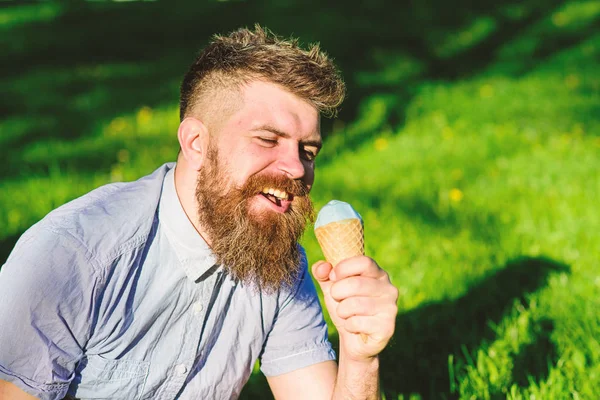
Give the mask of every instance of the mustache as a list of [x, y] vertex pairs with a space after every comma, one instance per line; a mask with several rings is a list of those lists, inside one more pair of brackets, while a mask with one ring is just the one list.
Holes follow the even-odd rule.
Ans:
[[249, 178], [244, 186], [241, 190], [244, 196], [252, 196], [261, 192], [265, 188], [272, 188], [287, 192], [289, 194], [295, 197], [306, 197], [309, 193], [309, 188], [303, 181], [291, 179], [283, 175], [256, 175]]

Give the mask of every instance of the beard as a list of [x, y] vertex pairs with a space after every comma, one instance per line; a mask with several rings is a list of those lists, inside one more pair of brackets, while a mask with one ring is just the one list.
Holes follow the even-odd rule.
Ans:
[[[234, 187], [224, 166], [220, 166], [217, 149], [211, 146], [207, 154], [207, 162], [199, 172], [196, 191], [200, 225], [211, 243], [211, 248], [217, 259], [217, 263], [223, 266], [233, 278], [267, 293], [272, 293], [283, 287], [291, 287], [300, 271], [301, 254], [298, 242], [302, 235], [307, 223], [312, 223], [314, 219], [313, 206], [308, 194], [309, 190], [304, 182], [290, 179], [282, 175], [252, 175], [241, 188]], [[261, 193], [264, 188], [275, 188], [286, 192], [294, 198], [286, 212], [282, 213], [267, 209], [260, 211], [250, 209], [249, 201]]]

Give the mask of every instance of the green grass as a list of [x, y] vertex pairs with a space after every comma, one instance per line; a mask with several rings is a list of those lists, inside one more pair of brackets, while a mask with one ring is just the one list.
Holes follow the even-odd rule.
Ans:
[[[567, 76], [559, 67], [563, 56], [552, 59], [558, 70], [548, 73], [548, 64], [519, 78], [485, 77], [450, 83], [422, 84], [406, 111], [406, 122], [396, 131], [383, 129], [370, 132], [371, 138], [353, 152], [342, 153], [320, 169], [314, 197], [320, 206], [331, 197], [351, 201], [366, 219], [367, 252], [386, 266], [401, 293], [397, 335], [385, 355], [384, 386], [392, 397], [400, 392], [418, 394], [417, 398], [434, 398], [453, 395], [476, 399], [499, 398], [594, 398], [600, 391], [600, 326], [597, 312], [600, 284], [594, 249], [600, 248], [597, 232], [600, 226], [596, 200], [600, 194], [599, 164], [600, 140], [600, 73], [573, 67]], [[310, 255], [320, 254], [311, 235], [305, 240]], [[580, 46], [600, 48], [599, 36]], [[578, 85], [573, 85], [571, 76], [577, 76]]]
[[[600, 239], [600, 212], [597, 205], [600, 192], [600, 36], [596, 28], [600, 14], [597, 2], [540, 2], [530, 1], [473, 10], [457, 8], [452, 20], [416, 7], [417, 23], [404, 15], [394, 29], [383, 23], [394, 10], [374, 6], [351, 28], [345, 23], [344, 14], [323, 10], [319, 18], [331, 18], [333, 27], [304, 27], [299, 21], [280, 19], [290, 11], [309, 14], [309, 8], [292, 1], [272, 10], [257, 10], [245, 5], [209, 5], [205, 11], [222, 19], [246, 6], [250, 16], [277, 30], [278, 25], [309, 40], [319, 39], [341, 64], [350, 86], [350, 99], [339, 120], [327, 125], [325, 148], [319, 159], [313, 197], [318, 208], [334, 197], [352, 203], [365, 219], [366, 251], [387, 270], [400, 292], [396, 334], [382, 356], [382, 386], [387, 399], [596, 399], [600, 388], [600, 275], [596, 266]], [[0, 125], [0, 249], [5, 257], [19, 235], [53, 208], [106, 182], [136, 179], [176, 156], [177, 82], [185, 68], [180, 51], [191, 57], [200, 43], [186, 39], [152, 59], [131, 40], [117, 32], [106, 34], [113, 51], [104, 59], [69, 38], [68, 30], [58, 25], [70, 16], [68, 10], [45, 4], [0, 9], [3, 38], [16, 60], [30, 60], [28, 68], [7, 67], [0, 88], [11, 97], [0, 101], [3, 112]], [[68, 57], [62, 64], [26, 40], [56, 27], [67, 49], [76, 49], [76, 68], [71, 68]], [[132, 32], [144, 32], [144, 17], [167, 12], [130, 4], [119, 12], [138, 12]], [[268, 398], [263, 378], [254, 374], [242, 398]], [[79, 17], [109, 18], [117, 6], [92, 6], [74, 12]], [[313, 234], [308, 231], [303, 241], [312, 263], [322, 256]], [[364, 59], [357, 60], [350, 44], [368, 43]], [[419, 50], [411, 48], [411, 31], [422, 37]], [[189, 17], [172, 12], [179, 24], [190, 24]], [[81, 36], [93, 36], [91, 25]], [[215, 21], [212, 32], [223, 31]]]

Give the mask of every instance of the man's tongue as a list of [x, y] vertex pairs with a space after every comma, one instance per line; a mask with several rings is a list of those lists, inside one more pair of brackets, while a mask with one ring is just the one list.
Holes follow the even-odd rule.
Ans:
[[268, 200], [272, 205], [273, 209], [280, 212], [284, 212], [288, 209], [291, 202], [290, 200], [285, 199], [283, 200], [271, 194], [269, 194], [261, 193], [261, 196]]

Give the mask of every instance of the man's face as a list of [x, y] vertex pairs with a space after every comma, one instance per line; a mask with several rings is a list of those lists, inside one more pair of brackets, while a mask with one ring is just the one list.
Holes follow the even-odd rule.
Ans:
[[200, 226], [208, 235], [217, 258], [235, 277], [247, 282], [255, 283], [267, 290], [291, 283], [299, 265], [299, 255], [296, 243], [303, 231], [307, 220], [312, 219], [312, 206], [308, 195], [314, 179], [314, 159], [321, 145], [318, 111], [307, 102], [273, 84], [256, 81], [242, 88], [242, 105], [219, 126], [218, 132], [211, 132], [211, 140], [206, 162], [199, 173], [197, 192]]

